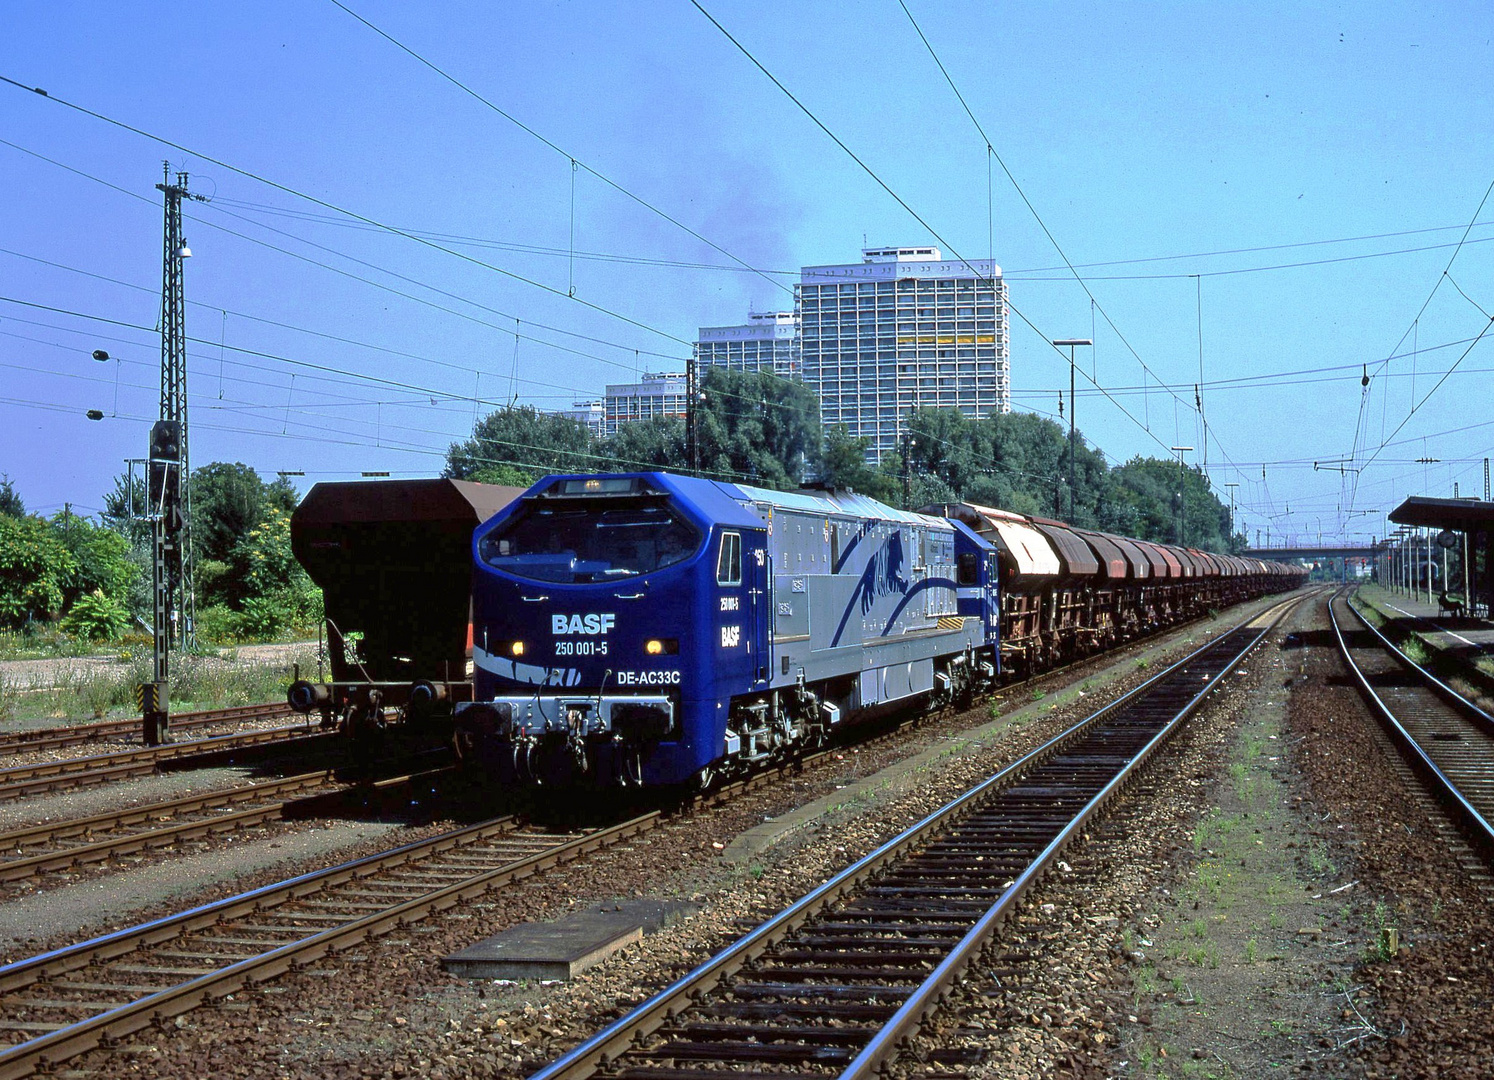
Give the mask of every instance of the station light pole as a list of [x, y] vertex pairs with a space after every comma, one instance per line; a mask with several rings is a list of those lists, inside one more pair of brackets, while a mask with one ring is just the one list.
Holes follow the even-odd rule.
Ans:
[[1194, 450], [1193, 446], [1172, 446], [1171, 450], [1177, 454], [1179, 468], [1178, 472], [1177, 511], [1177, 542], [1179, 546], [1183, 546], [1185, 542], [1185, 511], [1184, 488], [1184, 467], [1183, 454]]
[[1070, 354], [1070, 380], [1069, 413], [1070, 426], [1069, 439], [1069, 515], [1071, 524], [1074, 516], [1076, 489], [1076, 429], [1075, 376], [1076, 370], [1074, 349], [1079, 346], [1093, 346], [1091, 339], [1056, 339], [1051, 342], [1056, 347], [1068, 346]]

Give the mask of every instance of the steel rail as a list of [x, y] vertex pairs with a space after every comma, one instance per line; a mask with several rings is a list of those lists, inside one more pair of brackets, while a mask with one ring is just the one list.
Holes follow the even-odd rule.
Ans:
[[[105, 721], [66, 727], [0, 732], [0, 752], [17, 754], [61, 748], [114, 737], [135, 735], [141, 731], [141, 722], [137, 717], [126, 720]], [[278, 719], [295, 714], [285, 702], [265, 703], [175, 714], [169, 720], [173, 731], [255, 719]]]
[[309, 743], [326, 742], [333, 737], [323, 733], [309, 733], [302, 724], [221, 735], [145, 748], [65, 759], [30, 765], [0, 769], [0, 801], [46, 791], [81, 786], [154, 772], [160, 762], [223, 753], [241, 748], [297, 740]]
[[[1037, 857], [1003, 886], [1000, 896], [980, 915], [928, 976], [914, 989], [886, 987], [885, 995], [903, 1000], [899, 1008], [879, 1007], [890, 1014], [850, 1061], [843, 1076], [868, 1077], [926, 1018], [950, 984], [1082, 825], [1107, 803], [1248, 652], [1301, 597], [1278, 604], [1200, 648], [897, 835], [612, 1024], [537, 1073], [530, 1080], [579, 1080], [601, 1067], [616, 1071], [620, 1058], [668, 1023], [678, 1019], [729, 976], [763, 961], [769, 951], [837, 902], [851, 897], [909, 855], [917, 845], [967, 817], [985, 801], [1017, 787], [1015, 781], [1059, 757], [1085, 737], [1174, 680], [1196, 674], [1195, 665], [1210, 654], [1229, 654], [1135, 755], [1048, 841]], [[670, 1077], [730, 1075], [714, 1071], [637, 1069], [616, 1073], [625, 1077]], [[834, 1035], [842, 1046], [857, 1029], [811, 1028], [797, 1032]], [[814, 999], [827, 987], [804, 982], [800, 996]], [[817, 1059], [807, 1050], [805, 1059], [821, 1067], [832, 1062]], [[897, 939], [869, 939], [886, 947], [898, 944]], [[759, 1033], [742, 1032], [749, 1048]], [[715, 1059], [718, 1064], [730, 1059], [725, 1048]], [[659, 1054], [670, 1057], [668, 1045]]]
[[97, 833], [156, 820], [163, 820], [180, 814], [224, 807], [330, 783], [335, 779], [331, 771], [310, 773], [130, 807], [78, 818], [63, 819], [15, 829], [0, 834], [0, 851], [12, 849], [19, 851], [33, 845]]
[[[263, 981], [507, 884], [642, 832], [658, 816], [656, 812], [605, 829], [577, 836], [495, 868], [220, 968], [0, 1051], [0, 1080], [26, 1076], [190, 1010], [211, 999], [223, 997], [251, 983]], [[496, 819], [387, 852], [235, 896], [173, 916], [0, 968], [0, 990], [7, 991], [108, 958], [219, 922], [228, 917], [297, 899], [336, 883], [373, 876], [382, 870], [460, 845], [457, 839], [516, 832], [513, 819]]]
[[[1485, 778], [1483, 791], [1464, 792], [1470, 781], [1479, 779], [1452, 765], [1441, 750], [1429, 749], [1407, 726], [1411, 721], [1398, 714], [1374, 687], [1371, 679], [1356, 660], [1331, 602], [1328, 610], [1341, 655], [1394, 745], [1472, 842], [1481, 849], [1486, 858], [1494, 858], [1494, 785]], [[1417, 702], [1420, 707], [1433, 706], [1428, 715], [1416, 718], [1417, 727], [1436, 721], [1454, 721], [1478, 733], [1494, 752], [1494, 718], [1445, 684], [1404, 653], [1345, 598], [1344, 604], [1396, 662], [1421, 680]], [[1408, 688], [1400, 685], [1397, 690], [1404, 693]]]
[[[244, 829], [267, 821], [284, 819], [297, 808], [308, 809], [320, 803], [369, 790], [380, 790], [412, 782], [417, 774], [387, 778], [368, 785], [342, 784], [330, 770], [200, 795], [194, 795], [125, 810], [40, 825], [0, 834], [0, 851], [16, 850], [20, 856], [0, 862], [0, 882], [15, 881], [189, 840]], [[25, 849], [56, 840], [99, 833], [152, 821], [242, 804], [260, 804], [206, 818], [168, 821], [145, 830], [27, 854]], [[333, 789], [313, 795], [286, 796], [319, 788]]]
[[[231, 993], [250, 982], [261, 982], [426, 915], [648, 830], [666, 819], [658, 809], [609, 828], [593, 832], [513, 863], [272, 950], [0, 1051], [0, 1080], [30, 1075], [93, 1049], [109, 1045], [145, 1027]], [[486, 836], [512, 832], [518, 825], [512, 817], [476, 825], [324, 870], [315, 872], [0, 967], [0, 995], [13, 995], [26, 987], [204, 929], [222, 921], [283, 904], [432, 855], [478, 842]], [[759, 773], [698, 796], [694, 803], [712, 805], [771, 783], [775, 776], [800, 772], [804, 765], [833, 758], [833, 748]]]

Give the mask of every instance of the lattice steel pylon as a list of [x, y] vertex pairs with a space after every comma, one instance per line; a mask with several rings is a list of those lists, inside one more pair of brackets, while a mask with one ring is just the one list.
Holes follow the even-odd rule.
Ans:
[[172, 636], [177, 645], [195, 645], [195, 593], [190, 541], [191, 503], [187, 393], [187, 372], [183, 262], [191, 254], [183, 236], [181, 203], [184, 197], [206, 202], [205, 197], [188, 192], [188, 173], [178, 171], [175, 184], [170, 183], [170, 162], [163, 163], [163, 183], [156, 185], [165, 195], [161, 340], [160, 419], [180, 424], [179, 489], [180, 531], [176, 534], [175, 554], [167, 560], [172, 563], [175, 606], [180, 622]]
[[191, 254], [182, 234], [182, 198], [205, 199], [188, 191], [188, 174], [179, 171], [173, 184], [169, 161], [164, 166], [163, 182], [156, 187], [164, 194], [163, 282], [160, 319], [161, 345], [160, 420], [152, 427], [148, 471], [150, 512], [153, 522], [154, 656], [153, 683], [141, 687], [140, 698], [146, 743], [166, 741], [169, 719], [168, 688], [169, 649], [195, 646], [195, 596], [190, 539], [191, 506], [188, 440], [187, 375], [183, 262]]

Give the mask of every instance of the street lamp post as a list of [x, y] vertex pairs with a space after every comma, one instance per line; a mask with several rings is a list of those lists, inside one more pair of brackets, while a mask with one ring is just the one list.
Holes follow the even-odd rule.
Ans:
[[1071, 523], [1074, 516], [1076, 489], [1076, 421], [1075, 394], [1075, 358], [1074, 349], [1078, 346], [1093, 346], [1091, 339], [1058, 339], [1051, 342], [1056, 347], [1068, 346], [1070, 353], [1070, 377], [1069, 414], [1070, 423], [1069, 444], [1069, 472], [1070, 506], [1069, 515]]
[[1177, 510], [1177, 542], [1179, 546], [1183, 546], [1185, 542], [1185, 512], [1184, 487], [1184, 467], [1183, 454], [1194, 450], [1193, 446], [1172, 446], [1171, 450], [1177, 453], [1179, 469], [1178, 475]]

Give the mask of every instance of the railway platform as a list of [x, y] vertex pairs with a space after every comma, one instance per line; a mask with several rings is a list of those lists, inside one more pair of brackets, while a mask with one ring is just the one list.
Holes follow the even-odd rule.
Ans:
[[1435, 597], [1429, 604], [1424, 593], [1419, 596], [1409, 596], [1403, 591], [1387, 589], [1375, 584], [1366, 584], [1360, 588], [1358, 595], [1362, 601], [1376, 609], [1387, 621], [1388, 627], [1405, 635], [1414, 635], [1435, 656], [1433, 666], [1441, 670], [1444, 676], [1455, 674], [1464, 676], [1472, 688], [1494, 700], [1494, 619], [1466, 614], [1449, 615]]
[[1461, 613], [1450, 615], [1435, 597], [1429, 604], [1424, 593], [1419, 596], [1409, 596], [1404, 592], [1373, 585], [1362, 587], [1362, 594], [1385, 612], [1413, 624], [1407, 628], [1433, 640], [1428, 643], [1440, 649], [1465, 652], [1471, 656], [1484, 656], [1494, 659], [1494, 619]]

